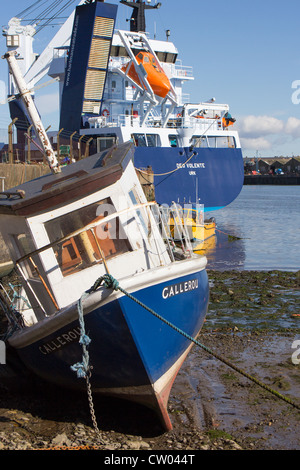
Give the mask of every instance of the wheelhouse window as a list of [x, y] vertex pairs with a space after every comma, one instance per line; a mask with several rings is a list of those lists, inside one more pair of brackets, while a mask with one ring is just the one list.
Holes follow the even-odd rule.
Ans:
[[157, 147], [158, 145], [158, 135], [154, 134], [146, 134], [147, 146], [150, 147]]
[[165, 52], [157, 51], [156, 54], [158, 58], [161, 62], [171, 63], [175, 64], [177, 58], [177, 54]]
[[146, 141], [146, 139], [145, 134], [133, 134], [132, 136], [135, 146], [143, 147], [147, 146]]
[[160, 145], [159, 136], [156, 134], [138, 134], [136, 133], [131, 135], [134, 142], [135, 146], [144, 147], [156, 147]]
[[[116, 212], [115, 208], [112, 203], [111, 199], [108, 198], [101, 201], [59, 217], [44, 224], [49, 237], [50, 243], [57, 241], [53, 248], [58, 264], [64, 277], [91, 266], [103, 262], [103, 259], [108, 259], [132, 250], [118, 216], [103, 224], [99, 224], [92, 228], [87, 226], [95, 224], [104, 218]], [[86, 226], [86, 230], [81, 230]]]

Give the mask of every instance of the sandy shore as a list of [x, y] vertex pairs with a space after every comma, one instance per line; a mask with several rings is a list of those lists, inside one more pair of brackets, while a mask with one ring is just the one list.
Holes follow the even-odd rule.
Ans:
[[[9, 364], [0, 366], [0, 450], [27, 449], [100, 449], [107, 452], [144, 450], [148, 452], [180, 451], [182, 456], [202, 450], [300, 450], [299, 426], [300, 422], [300, 411], [254, 383], [199, 347], [195, 344], [177, 377], [171, 392], [169, 403], [169, 411], [174, 429], [167, 433], [162, 431], [155, 417], [150, 411], [132, 404], [106, 399], [94, 398], [94, 406], [99, 432], [94, 429], [86, 395], [79, 395], [59, 389], [28, 374], [8, 351]], [[223, 272], [209, 271], [211, 298], [206, 322], [198, 340], [221, 356], [288, 398], [300, 407], [300, 364], [292, 362], [292, 353], [297, 359], [297, 349], [293, 347], [294, 341], [300, 338], [300, 319], [299, 315], [300, 279], [299, 273], [273, 272]], [[8, 282], [9, 276], [2, 281]]]

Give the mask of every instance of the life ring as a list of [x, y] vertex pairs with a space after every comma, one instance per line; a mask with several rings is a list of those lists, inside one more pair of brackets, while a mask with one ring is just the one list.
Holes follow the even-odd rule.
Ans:
[[102, 116], [107, 117], [109, 116], [109, 110], [108, 109], [104, 109], [102, 112]]

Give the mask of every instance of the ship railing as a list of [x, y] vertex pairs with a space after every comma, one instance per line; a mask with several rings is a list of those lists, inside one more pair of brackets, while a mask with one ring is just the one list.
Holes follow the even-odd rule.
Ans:
[[[216, 120], [210, 119], [199, 119], [191, 117], [187, 117], [183, 118], [179, 116], [174, 117], [169, 119], [167, 127], [186, 128], [192, 128], [202, 133], [203, 133], [208, 129], [211, 131], [216, 132], [224, 130], [221, 119]], [[111, 116], [109, 121], [104, 117], [99, 119], [99, 122], [91, 124], [94, 127], [124, 127], [141, 128], [141, 120], [139, 114], [133, 115], [117, 114]], [[151, 113], [147, 118], [143, 126], [151, 128], [160, 127], [162, 122], [161, 115]]]
[[114, 71], [112, 70], [120, 68], [127, 64], [130, 60], [130, 58], [129, 57], [125, 57], [119, 56], [121, 57], [116, 57], [110, 58], [108, 65], [108, 70], [110, 71]]
[[134, 115], [119, 114], [115, 114], [105, 121], [105, 125], [101, 126], [102, 127], [132, 127], [136, 128], [140, 127], [140, 117], [138, 114]]
[[[187, 116], [183, 117], [179, 116], [174, 116], [169, 119], [167, 127], [182, 128], [189, 128], [193, 129], [197, 132], [204, 134], [208, 131], [216, 133], [225, 130], [221, 118], [217, 119], [201, 118], [203, 119]], [[93, 128], [118, 127], [134, 128], [136, 129], [141, 128], [141, 119], [139, 114], [128, 115], [122, 114], [115, 114], [108, 118], [104, 116], [89, 119], [90, 126]], [[152, 111], [145, 121], [142, 127], [156, 128], [161, 126], [162, 122], [162, 116]]]
[[193, 67], [191, 66], [184, 66], [179, 62], [181, 61], [177, 61], [175, 64], [169, 65], [168, 63], [168, 66], [170, 70], [171, 76], [175, 78], [186, 79], [192, 79], [194, 78], [193, 71]]
[[215, 119], [217, 118], [206, 118], [202, 119], [194, 117], [186, 117], [184, 120], [183, 126], [186, 127], [191, 127], [196, 129], [202, 132], [204, 132], [209, 128], [210, 131], [217, 132], [223, 130], [222, 118]]

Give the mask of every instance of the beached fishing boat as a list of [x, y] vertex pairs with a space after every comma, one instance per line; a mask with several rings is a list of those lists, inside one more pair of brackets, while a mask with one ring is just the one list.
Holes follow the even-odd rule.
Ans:
[[[21, 302], [18, 311], [7, 306], [6, 311], [9, 323], [7, 341], [27, 367], [39, 376], [67, 389], [85, 390], [87, 378], [93, 392], [123, 398], [146, 405], [156, 411], [167, 430], [172, 426], [167, 410], [168, 397], [175, 377], [191, 347], [191, 342], [180, 330], [195, 338], [201, 329], [206, 313], [208, 301], [208, 283], [205, 257], [194, 254], [187, 239], [184, 247], [178, 248], [167, 235], [159, 207], [146, 199], [133, 164], [135, 148], [132, 143], [118, 145], [62, 168], [57, 161], [18, 66], [14, 53], [7, 53], [6, 57], [48, 161], [51, 173], [0, 194], [0, 230], [22, 282]], [[160, 314], [168, 323], [154, 314]]]
[[[228, 105], [218, 103], [213, 99], [192, 103], [183, 87], [194, 79], [192, 67], [182, 65], [177, 48], [170, 39], [169, 29], [165, 40], [150, 38], [147, 32], [145, 14], [151, 11], [153, 15], [162, 3], [123, 0], [115, 3], [102, 1], [86, 2], [82, 0], [72, 15], [64, 24], [42, 53], [38, 57], [33, 53], [32, 44], [35, 33], [34, 22], [24, 27], [20, 19], [13, 18], [3, 32], [7, 39], [8, 50], [16, 50], [24, 60], [22, 64], [24, 79], [34, 87], [47, 74], [60, 83], [60, 136], [73, 136], [88, 144], [91, 153], [99, 152], [117, 143], [133, 141], [136, 148], [134, 158], [135, 167], [141, 169], [151, 166], [153, 170], [156, 200], [160, 204], [203, 204], [205, 212], [219, 209], [231, 203], [241, 191], [244, 178], [243, 160], [240, 142]], [[115, 29], [118, 8], [124, 8], [132, 12], [129, 31]], [[20, 117], [15, 125], [21, 127], [26, 118], [16, 99], [11, 104], [11, 118]], [[35, 1], [30, 10], [33, 16], [38, 6]], [[14, 95], [13, 82], [9, 94]]]

